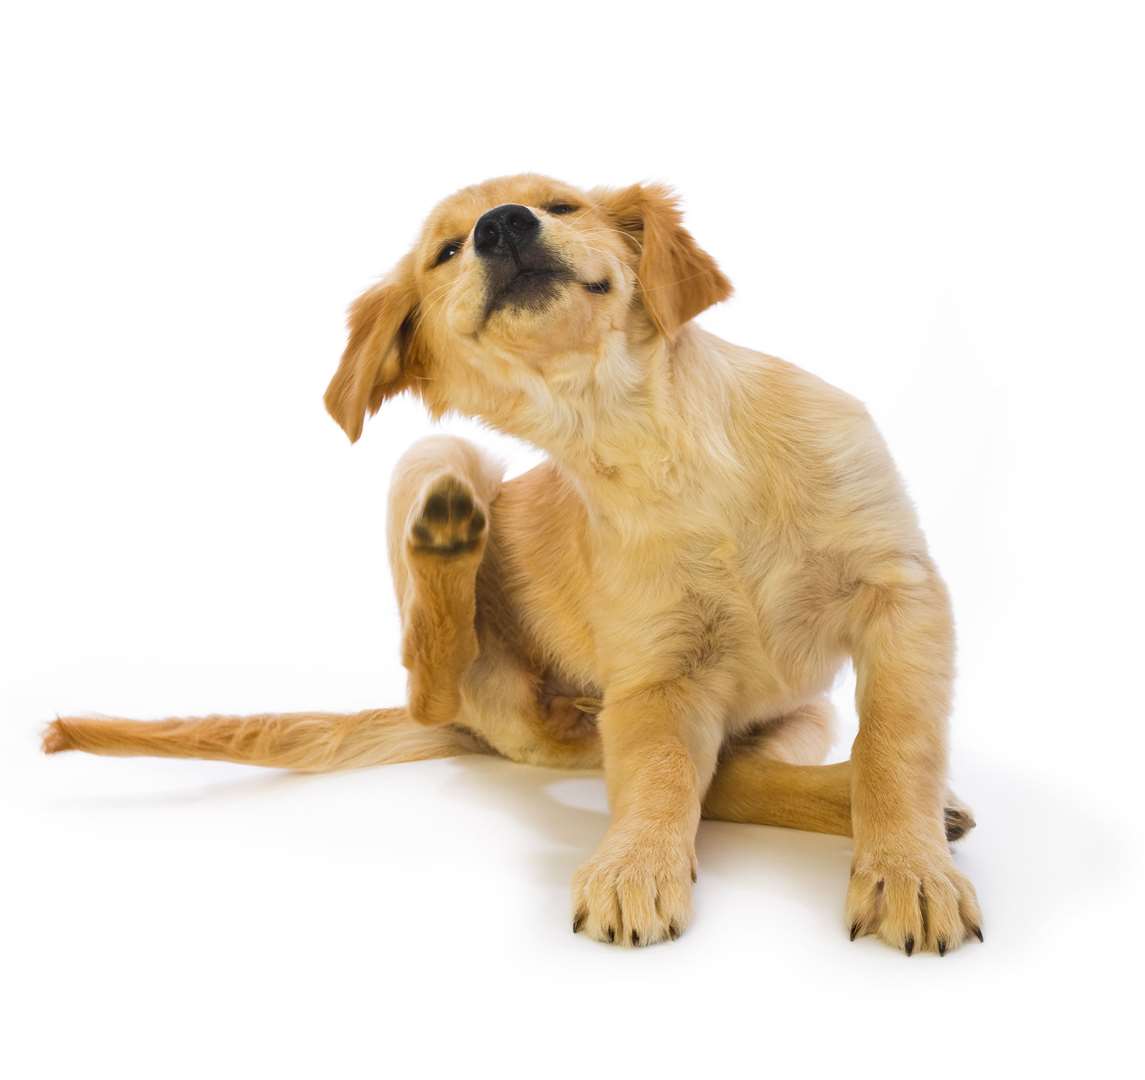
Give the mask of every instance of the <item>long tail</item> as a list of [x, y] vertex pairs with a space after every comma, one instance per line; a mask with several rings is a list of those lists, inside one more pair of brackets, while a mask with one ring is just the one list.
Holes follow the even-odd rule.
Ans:
[[44, 753], [79, 750], [102, 755], [185, 757], [220, 760], [314, 772], [440, 758], [487, 751], [486, 745], [463, 729], [449, 726], [426, 727], [412, 720], [405, 708], [387, 708], [349, 714], [321, 713], [262, 714], [246, 716], [213, 716], [144, 721], [105, 717], [60, 717], [50, 724], [43, 735]]

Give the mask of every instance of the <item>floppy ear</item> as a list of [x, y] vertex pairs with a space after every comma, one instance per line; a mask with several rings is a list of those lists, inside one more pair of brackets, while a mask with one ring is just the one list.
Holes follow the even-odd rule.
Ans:
[[325, 407], [354, 443], [360, 436], [367, 413], [374, 414], [385, 400], [407, 388], [411, 383], [412, 318], [417, 302], [412, 255], [406, 257], [385, 280], [362, 294], [351, 306], [348, 317], [349, 339], [338, 368], [324, 396]]
[[633, 241], [640, 253], [637, 274], [642, 303], [651, 320], [664, 336], [673, 337], [680, 327], [706, 309], [730, 296], [733, 288], [711, 256], [701, 249], [683, 225], [677, 197], [668, 187], [658, 184], [644, 185], [639, 184], [623, 189], [596, 193], [598, 200], [620, 230]]

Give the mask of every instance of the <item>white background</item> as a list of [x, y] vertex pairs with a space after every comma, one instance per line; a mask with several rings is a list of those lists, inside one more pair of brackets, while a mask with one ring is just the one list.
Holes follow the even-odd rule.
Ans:
[[[1143, 295], [1142, 32], [1131, 5], [602, 4], [537, 4], [49, 4], [9, 9], [0, 45], [4, 132], [0, 461], [4, 521], [0, 534], [1, 1065], [15, 1077], [549, 1075], [936, 1075], [1085, 1068], [1087, 1076], [1123, 1074], [1140, 1015], [1142, 876], [1141, 719]], [[567, 881], [606, 827], [601, 781], [472, 758], [309, 779], [220, 764], [38, 756], [38, 729], [58, 711], [137, 715], [399, 704], [405, 694], [381, 530], [391, 464], [431, 424], [413, 403], [391, 404], [351, 449], [320, 400], [342, 346], [345, 305], [401, 255], [434, 202], [462, 184], [525, 169], [588, 185], [667, 179], [684, 195], [689, 225], [737, 284], [737, 298], [701, 319], [711, 331], [802, 364], [866, 400], [896, 453], [954, 595], [962, 642], [952, 777], [980, 822], [957, 856], [980, 890], [987, 938], [941, 960], [848, 940], [842, 920], [849, 842], [764, 828], [703, 824], [696, 922], [678, 944], [633, 952], [597, 946], [569, 932]], [[519, 472], [535, 454], [478, 431]], [[848, 755], [852, 712], [835, 757]]]

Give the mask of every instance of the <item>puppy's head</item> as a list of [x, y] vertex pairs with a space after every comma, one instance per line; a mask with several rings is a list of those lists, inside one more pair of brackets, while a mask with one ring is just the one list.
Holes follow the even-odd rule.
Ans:
[[355, 301], [349, 314], [350, 339], [325, 398], [328, 409], [352, 440], [359, 438], [365, 417], [389, 397], [407, 388], [419, 394], [436, 415], [451, 410], [484, 417], [504, 414], [507, 398], [534, 382], [544, 384], [550, 392], [594, 376], [611, 354], [652, 337], [673, 338], [688, 320], [731, 293], [729, 282], [683, 227], [675, 199], [667, 189], [656, 185], [584, 192], [538, 175], [497, 179], [465, 189], [446, 199], [430, 214], [417, 243], [386, 278]]

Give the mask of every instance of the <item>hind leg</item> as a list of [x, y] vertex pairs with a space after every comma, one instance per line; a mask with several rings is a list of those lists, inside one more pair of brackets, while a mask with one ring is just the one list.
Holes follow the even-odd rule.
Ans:
[[398, 463], [391, 486], [388, 533], [390, 561], [402, 616], [403, 662], [409, 673], [409, 714], [426, 725], [457, 723], [479, 734], [494, 750], [513, 760], [555, 767], [592, 767], [600, 763], [599, 739], [590, 718], [578, 710], [571, 699], [547, 694], [542, 676], [504, 633], [505, 609], [500, 586], [502, 570], [497, 538], [500, 467], [474, 445], [455, 437], [435, 436], [416, 443]]
[[388, 537], [390, 562], [402, 620], [402, 660], [409, 673], [409, 712], [416, 721], [429, 726], [457, 721], [461, 706], [461, 680], [478, 655], [476, 624], [476, 580], [488, 537], [490, 503], [495, 499], [500, 483], [500, 469], [476, 447], [458, 438], [435, 436], [416, 443], [398, 462], [391, 484], [388, 511]]
[[[723, 747], [717, 771], [703, 801], [703, 816], [709, 819], [768, 825], [846, 836], [852, 835], [851, 806], [852, 771], [850, 761], [831, 765], [819, 765], [830, 748], [834, 732], [834, 710], [828, 698], [822, 696], [781, 718], [750, 739], [732, 740]], [[948, 790], [944, 800], [944, 827], [948, 841], [958, 840], [976, 825], [970, 809]]]

